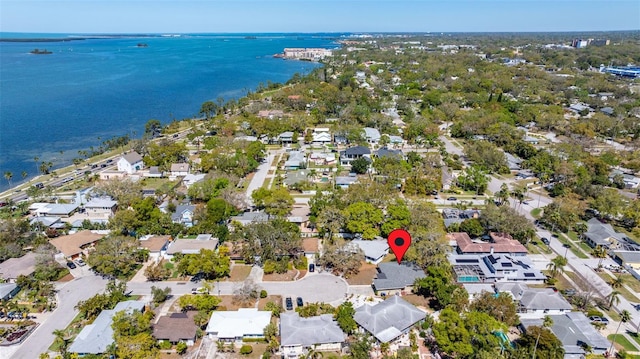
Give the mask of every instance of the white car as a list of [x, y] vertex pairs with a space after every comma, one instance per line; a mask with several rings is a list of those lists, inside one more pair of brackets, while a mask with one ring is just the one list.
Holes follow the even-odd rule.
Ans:
[[86, 265], [86, 263], [81, 259], [76, 259], [75, 262], [75, 264], [81, 267]]

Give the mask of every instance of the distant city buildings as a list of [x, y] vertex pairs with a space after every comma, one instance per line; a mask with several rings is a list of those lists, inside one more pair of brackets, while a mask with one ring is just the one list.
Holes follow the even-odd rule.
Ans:
[[296, 59], [303, 60], [316, 61], [332, 56], [332, 50], [328, 49], [320, 48], [285, 48], [283, 57], [286, 59]]

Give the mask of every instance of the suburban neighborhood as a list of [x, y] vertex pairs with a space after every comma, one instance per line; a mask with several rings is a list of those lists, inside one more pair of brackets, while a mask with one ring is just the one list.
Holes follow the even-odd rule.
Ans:
[[[200, 118], [164, 123], [149, 119], [143, 136], [79, 159], [71, 167], [51, 170], [0, 195], [0, 358], [21, 358], [553, 358], [640, 358], [640, 138], [640, 83], [631, 75], [601, 68], [599, 63], [639, 63], [638, 41], [618, 36], [606, 41], [569, 38], [484, 38], [447, 37], [370, 35], [342, 39], [340, 50], [284, 48], [284, 59], [319, 61], [323, 66], [283, 84], [272, 84], [237, 100], [202, 103]], [[411, 247], [398, 259], [387, 239], [396, 228], [411, 234]]]

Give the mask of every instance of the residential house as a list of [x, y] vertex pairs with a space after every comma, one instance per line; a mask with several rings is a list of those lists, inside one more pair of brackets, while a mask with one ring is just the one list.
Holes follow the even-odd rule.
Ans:
[[206, 174], [187, 174], [184, 178], [183, 176], [182, 182], [188, 190], [192, 185], [201, 181], [205, 179]]
[[622, 176], [622, 180], [625, 185], [625, 188], [630, 189], [636, 189], [640, 187], [640, 178], [632, 174], [622, 172], [621, 170], [616, 169], [611, 172], [609, 179], [610, 181], [614, 181], [615, 177], [619, 175], [620, 176]]
[[[611, 344], [591, 323], [584, 313], [580, 312], [569, 312], [559, 315], [549, 315], [554, 324], [549, 328], [561, 342], [564, 350], [564, 358], [570, 359], [574, 359], [584, 358], [587, 353], [584, 349], [586, 345], [594, 355], [602, 356], [607, 352]], [[543, 319], [522, 319], [520, 327], [526, 329], [531, 326], [541, 326]]]
[[572, 104], [569, 106], [569, 110], [577, 114], [579, 114], [584, 111], [594, 112], [592, 111], [594, 110], [587, 105], [588, 104], [578, 103], [574, 103], [576, 104]]
[[6, 301], [11, 299], [20, 291], [20, 287], [15, 283], [0, 283], [0, 300]]
[[458, 224], [468, 219], [479, 218], [480, 214], [479, 210], [471, 209], [473, 210], [463, 210], [455, 208], [444, 208], [442, 211], [445, 227], [448, 228], [453, 224], [458, 223]]
[[272, 311], [260, 311], [256, 308], [241, 308], [236, 311], [213, 311], [205, 332], [209, 337], [215, 340], [227, 342], [240, 342], [244, 339], [253, 339], [264, 338], [264, 329], [270, 323]]
[[329, 128], [316, 128], [313, 130], [312, 137], [312, 144], [316, 145], [320, 145], [329, 144], [332, 142], [332, 137]]
[[239, 215], [230, 218], [230, 223], [236, 222], [244, 226], [253, 223], [267, 222], [269, 219], [269, 215], [262, 211], [256, 211], [252, 212], [244, 212]]
[[404, 292], [411, 292], [416, 279], [420, 279], [426, 277], [425, 271], [414, 263], [405, 261], [400, 263], [394, 262], [387, 262], [379, 263], [377, 267], [377, 273], [372, 284], [373, 289], [381, 295], [388, 296]]
[[513, 256], [525, 256], [528, 252], [527, 248], [516, 240], [513, 239], [509, 234], [490, 232], [488, 242], [479, 240], [472, 240], [466, 232], [456, 232], [447, 234], [448, 239], [455, 241], [456, 247], [456, 252], [459, 254], [507, 254]]
[[390, 342], [408, 333], [411, 328], [422, 321], [426, 318], [426, 313], [420, 310], [400, 297], [395, 295], [376, 305], [365, 304], [355, 309], [354, 320], [365, 330], [373, 335], [379, 342], [384, 343]]
[[523, 160], [517, 156], [511, 154], [507, 152], [505, 152], [505, 156], [507, 160], [508, 166], [510, 171], [518, 171], [522, 169], [521, 165], [522, 165]]
[[296, 224], [299, 228], [301, 237], [306, 238], [315, 236], [318, 232], [315, 226], [311, 225], [309, 221], [310, 209], [308, 205], [293, 205], [290, 216], [287, 217], [288, 222]]
[[0, 275], [5, 281], [13, 283], [20, 275], [29, 276], [34, 273], [35, 269], [37, 255], [33, 252], [29, 252], [21, 257], [15, 258], [11, 258], [7, 259], [0, 264]]
[[285, 178], [283, 179], [283, 183], [288, 187], [294, 186], [295, 185], [299, 183], [306, 182], [310, 180], [309, 173], [309, 171], [303, 170], [292, 170], [287, 172]]
[[315, 260], [317, 254], [319, 254], [320, 239], [316, 237], [311, 237], [309, 238], [303, 238], [302, 242], [302, 246], [304, 254], [310, 264]]
[[116, 313], [123, 311], [130, 313], [137, 311], [143, 311], [146, 304], [142, 301], [131, 301], [119, 302], [113, 310], [103, 310], [93, 322], [92, 324], [86, 325], [71, 344], [67, 350], [71, 353], [76, 353], [80, 356], [91, 355], [99, 355], [107, 352], [108, 348], [114, 343], [112, 324], [112, 320]]
[[310, 351], [333, 351], [340, 352], [343, 344], [346, 340], [346, 335], [339, 327], [331, 314], [302, 318], [295, 312], [289, 313], [282, 313], [280, 317], [280, 339], [281, 349], [284, 358], [298, 358], [306, 354]]
[[195, 205], [187, 204], [181, 204], [176, 207], [175, 212], [171, 214], [171, 218], [173, 223], [177, 223], [185, 225], [187, 227], [192, 227], [195, 223], [193, 218], [195, 210]]
[[117, 202], [109, 197], [97, 197], [92, 199], [84, 205], [84, 209], [86, 214], [90, 217], [106, 218], [110, 218], [115, 213], [117, 206]]
[[587, 230], [583, 235], [587, 243], [592, 247], [601, 246], [607, 248], [616, 247], [619, 242], [626, 242], [627, 240], [625, 234], [615, 231], [610, 224], [602, 223], [595, 217], [587, 221]]
[[609, 116], [613, 116], [614, 114], [614, 109], [611, 107], [604, 107], [600, 109], [600, 113], [601, 112]]
[[[395, 146], [400, 146], [404, 145], [404, 140], [401, 136], [393, 135], [389, 135], [389, 144]], [[402, 122], [401, 120], [400, 122]]]
[[358, 182], [358, 178], [355, 176], [337, 176], [335, 180], [335, 186], [344, 189], [348, 188], [351, 185]]
[[142, 170], [143, 174], [143, 177], [152, 178], [161, 178], [164, 176], [162, 172], [159, 168], [158, 166], [152, 166], [147, 170]]
[[257, 115], [258, 117], [262, 118], [275, 119], [279, 119], [284, 117], [284, 112], [281, 110], [260, 110]]
[[403, 150], [400, 150], [390, 149], [386, 147], [382, 147], [376, 151], [376, 156], [379, 158], [394, 158], [398, 160], [400, 160], [404, 159], [404, 155], [402, 151]]
[[172, 344], [176, 344], [179, 342], [183, 342], [189, 346], [193, 346], [196, 340], [197, 328], [194, 321], [195, 312], [191, 311], [174, 313], [160, 317], [157, 322], [153, 326], [153, 336], [159, 341], [167, 341]]
[[60, 217], [50, 216], [43, 216], [39, 217], [35, 217], [30, 220], [30, 226], [37, 227], [40, 232], [48, 228], [55, 229], [62, 229], [66, 228], [66, 222], [62, 222]]
[[491, 293], [495, 292], [494, 284], [490, 283], [462, 283], [462, 285], [467, 292], [469, 296], [469, 301], [470, 303], [485, 292]]
[[292, 144], [294, 139], [294, 133], [291, 131], [287, 131], [282, 133], [278, 136], [278, 141], [282, 144]]
[[380, 133], [377, 129], [373, 128], [366, 127], [362, 130], [364, 131], [364, 136], [366, 140], [369, 144], [377, 145], [381, 138], [381, 134]]
[[174, 180], [178, 177], [183, 177], [189, 174], [190, 170], [190, 167], [188, 163], [172, 163], [170, 167], [170, 174], [169, 179]]
[[79, 206], [74, 203], [65, 204], [61, 203], [46, 203], [44, 204], [33, 204], [31, 208], [36, 207], [35, 214], [37, 216], [59, 217], [64, 218], [68, 218], [74, 214], [78, 210]]
[[356, 246], [362, 250], [365, 256], [365, 260], [369, 263], [375, 264], [379, 264], [384, 258], [388, 254], [389, 248], [388, 241], [378, 236], [375, 240], [365, 240], [357, 239], [350, 242], [350, 245]]
[[370, 159], [371, 153], [370, 149], [368, 147], [360, 146], [354, 146], [346, 149], [340, 152], [340, 162], [342, 166], [351, 166], [351, 161], [364, 157]]
[[130, 175], [138, 171], [143, 169], [144, 167], [143, 159], [141, 155], [134, 151], [133, 151], [126, 154], [120, 158], [117, 162], [117, 167], [118, 171], [126, 173]]
[[517, 282], [543, 283], [546, 278], [534, 265], [532, 261], [526, 256], [513, 256], [505, 254], [490, 254], [486, 255], [476, 254], [460, 254], [452, 253], [447, 257], [453, 268], [458, 283], [472, 283]]
[[56, 256], [72, 260], [78, 258], [82, 255], [87, 256], [89, 255], [89, 248], [93, 247], [97, 241], [105, 237], [105, 234], [99, 233], [96, 231], [85, 230], [51, 239], [50, 242], [60, 253]]
[[515, 283], [495, 283], [496, 293], [503, 292], [509, 294], [513, 298], [517, 305], [517, 309], [518, 313], [521, 318], [544, 318], [545, 315], [562, 315], [572, 311], [573, 307], [557, 292], [550, 288], [529, 288], [525, 283]]
[[171, 237], [167, 235], [146, 235], [139, 238], [139, 248], [147, 250], [149, 254], [149, 258], [158, 261], [162, 257], [168, 246], [171, 239]]
[[178, 238], [169, 244], [164, 255], [165, 258], [170, 259], [177, 253], [188, 254], [196, 254], [205, 249], [208, 250], [216, 250], [218, 246], [219, 242], [218, 238], [213, 238], [211, 234], [200, 234], [195, 239], [187, 238]]
[[295, 170], [303, 168], [306, 168], [306, 155], [301, 151], [290, 151], [287, 161], [285, 161], [284, 168], [286, 170]]

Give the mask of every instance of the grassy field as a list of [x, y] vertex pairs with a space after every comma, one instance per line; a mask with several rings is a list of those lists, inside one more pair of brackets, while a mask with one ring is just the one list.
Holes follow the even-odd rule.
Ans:
[[[637, 303], [640, 302], [640, 300], [635, 294], [631, 293], [628, 289], [623, 286], [621, 287], [614, 290], [616, 290], [626, 299], [631, 302]], [[608, 274], [603, 272], [599, 272], [598, 275], [604, 280], [608, 283], [613, 279], [615, 279], [615, 278]], [[630, 278], [633, 280], [637, 282], [638, 281], [634, 279], [636, 278]], [[624, 284], [628, 284], [626, 280]]]
[[542, 209], [540, 208], [535, 208], [530, 212], [533, 217], [537, 219], [541, 217], [542, 211]]
[[634, 345], [624, 336], [620, 334], [616, 335], [612, 334], [607, 337], [608, 340], [613, 341], [614, 335], [615, 337], [615, 342], [617, 346], [622, 348], [628, 351], [636, 351], [638, 350], [635, 345]]

